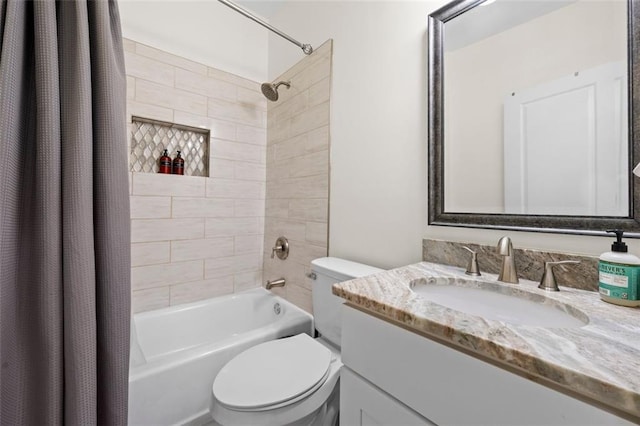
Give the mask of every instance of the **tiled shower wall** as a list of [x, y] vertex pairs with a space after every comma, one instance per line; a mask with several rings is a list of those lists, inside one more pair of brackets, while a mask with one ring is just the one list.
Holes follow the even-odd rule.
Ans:
[[127, 75], [127, 113], [130, 124], [132, 115], [188, 125], [205, 127], [211, 129], [209, 178], [139, 173], [131, 173], [132, 281], [134, 313], [211, 297], [258, 286], [262, 283], [262, 259], [264, 234], [266, 137], [267, 105], [260, 92], [258, 83], [125, 39], [125, 55]]
[[[288, 91], [284, 85], [279, 88], [280, 100], [268, 104], [266, 213], [264, 243], [264, 280], [286, 279], [285, 287], [272, 290], [311, 313], [311, 281], [307, 276], [311, 260], [328, 254], [329, 153], [329, 106], [331, 79], [332, 43], [330, 39], [311, 55], [304, 58], [274, 81], [290, 81], [291, 87]], [[271, 259], [271, 249], [280, 235], [289, 239], [290, 251], [287, 260]]]

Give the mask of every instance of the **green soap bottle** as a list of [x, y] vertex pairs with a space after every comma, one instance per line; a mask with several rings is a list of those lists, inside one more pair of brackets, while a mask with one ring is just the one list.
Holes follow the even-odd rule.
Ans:
[[616, 241], [612, 244], [610, 252], [603, 253], [599, 258], [599, 292], [601, 299], [607, 302], [619, 305], [631, 307], [640, 307], [640, 258], [634, 255], [627, 253], [628, 249], [626, 244], [622, 241], [623, 231], [619, 230], [613, 230], [608, 232], [616, 234]]

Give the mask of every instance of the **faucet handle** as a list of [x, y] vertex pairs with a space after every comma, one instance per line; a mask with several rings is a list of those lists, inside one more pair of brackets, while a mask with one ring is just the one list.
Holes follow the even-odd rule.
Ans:
[[471, 256], [467, 268], [465, 272], [467, 275], [476, 276], [481, 276], [481, 274], [478, 263], [477, 258], [477, 252], [466, 246], [462, 247], [471, 253]]
[[568, 260], [563, 261], [550, 261], [544, 263], [545, 269], [538, 288], [548, 291], [559, 291], [559, 290], [553, 271], [553, 266], [560, 264], [579, 264], [581, 261]]

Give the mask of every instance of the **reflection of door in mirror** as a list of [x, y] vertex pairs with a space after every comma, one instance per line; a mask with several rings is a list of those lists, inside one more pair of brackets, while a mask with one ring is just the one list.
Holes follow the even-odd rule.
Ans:
[[[550, 199], [536, 198], [535, 203], [539, 206], [532, 210], [522, 204], [516, 209], [505, 207], [505, 124], [505, 99], [571, 76], [586, 76], [593, 70], [616, 62], [627, 72], [627, 10], [625, 1], [610, 0], [554, 1], [520, 1], [498, 0], [485, 7], [475, 7], [445, 23], [444, 56], [444, 211], [466, 213], [503, 213], [602, 216], [628, 216], [628, 196], [627, 179], [627, 162], [619, 155], [627, 155], [628, 142], [626, 109], [617, 117], [625, 122], [615, 123], [611, 117], [608, 134], [601, 134], [605, 129], [593, 121], [580, 127], [582, 135], [571, 129], [569, 137], [557, 137], [563, 130], [549, 129], [538, 137], [540, 141], [538, 163], [522, 164], [520, 172], [527, 169], [528, 179], [537, 183], [536, 194], [552, 194]], [[566, 127], [578, 115], [584, 119], [588, 89], [575, 96], [559, 97], [553, 107], [560, 110], [546, 118], [560, 118], [555, 124]], [[617, 159], [606, 172], [595, 171], [576, 160], [591, 156], [612, 156]], [[539, 166], [543, 158], [557, 158], [560, 152], [563, 175], [550, 176], [545, 174], [551, 166]], [[588, 145], [599, 138], [606, 146], [614, 140], [623, 141], [624, 148], [596, 149]], [[561, 192], [581, 193], [590, 184], [595, 193], [584, 195], [581, 200], [570, 202]], [[628, 88], [622, 83], [618, 95], [626, 101]], [[592, 102], [592, 106], [611, 104], [599, 98]], [[591, 135], [585, 130], [590, 124], [600, 134]], [[557, 176], [563, 176], [564, 188], [559, 188]], [[535, 114], [537, 119], [546, 109], [540, 106]], [[585, 176], [575, 175], [576, 171], [585, 172], [588, 184], [583, 183]], [[624, 109], [623, 103], [618, 103], [615, 108]], [[562, 147], [560, 140], [571, 142]], [[481, 30], [488, 26], [492, 31]]]
[[628, 181], [626, 177], [628, 158], [626, 71], [623, 63], [617, 62], [599, 66], [513, 93], [504, 99], [504, 168], [505, 212], [516, 214], [548, 214], [606, 216], [625, 216], [628, 212]]

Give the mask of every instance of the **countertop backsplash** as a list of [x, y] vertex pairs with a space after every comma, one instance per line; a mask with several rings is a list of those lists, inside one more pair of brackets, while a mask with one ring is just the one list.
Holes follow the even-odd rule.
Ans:
[[[578, 260], [581, 264], [558, 265], [554, 267], [554, 273], [559, 286], [568, 287], [591, 291], [598, 291], [598, 257], [548, 252], [526, 249], [519, 249], [514, 247], [516, 266], [519, 278], [535, 281], [540, 281], [544, 271], [544, 262], [549, 261]], [[490, 246], [471, 243], [462, 243], [427, 239], [423, 239], [423, 261], [466, 268], [471, 254], [462, 247], [466, 246], [477, 252], [479, 266], [481, 273], [486, 273], [498, 274], [503, 258], [497, 253], [496, 246]]]

